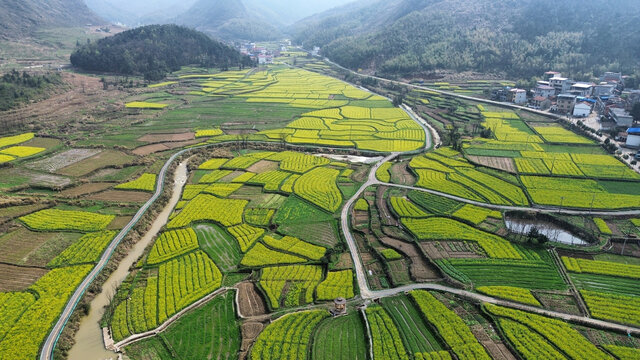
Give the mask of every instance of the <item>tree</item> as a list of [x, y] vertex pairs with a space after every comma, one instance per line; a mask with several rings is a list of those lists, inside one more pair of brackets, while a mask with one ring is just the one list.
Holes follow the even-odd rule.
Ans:
[[634, 104], [630, 113], [633, 118], [635, 122], [640, 122], [640, 102], [638, 102]]
[[398, 106], [402, 105], [404, 100], [402, 95], [395, 95], [393, 99], [393, 105], [394, 107], [398, 107]]

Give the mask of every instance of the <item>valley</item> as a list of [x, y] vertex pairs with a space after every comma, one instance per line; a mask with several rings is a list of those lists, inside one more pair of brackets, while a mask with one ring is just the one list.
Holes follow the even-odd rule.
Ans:
[[[0, 113], [0, 359], [85, 360], [260, 359], [383, 359], [422, 360], [637, 359], [640, 349], [640, 169], [627, 145], [603, 128], [615, 97], [622, 106], [633, 101], [632, 91], [614, 89], [611, 97], [584, 96], [607, 104], [605, 111], [594, 105], [593, 121], [493, 98], [496, 91], [524, 84], [515, 67], [429, 66], [407, 72], [394, 64], [416, 65], [387, 48], [379, 58], [375, 42], [385, 43], [383, 28], [398, 31], [420, 14], [428, 14], [436, 27], [449, 20], [437, 5], [456, 7], [457, 1], [391, 1], [373, 13], [377, 0], [293, 7], [285, 17], [286, 2], [270, 1], [158, 3], [157, 9], [145, 9], [142, 2], [110, 2], [74, 5], [79, 14], [95, 20], [91, 9], [110, 16], [104, 24], [23, 29], [28, 36], [59, 39], [40, 55], [1, 44], [6, 95]], [[131, 22], [188, 20], [192, 27], [150, 25], [130, 29], [106, 24], [120, 17]], [[509, 9], [509, 22], [523, 9], [513, 4], [492, 4], [476, 0], [460, 20], [480, 9]], [[331, 38], [338, 27], [323, 25], [353, 13], [346, 38]], [[568, 80], [555, 72], [542, 83]], [[348, 53], [371, 62], [352, 62], [342, 55]], [[5, 41], [35, 43], [23, 35]], [[50, 7], [30, 8], [45, 13]]]

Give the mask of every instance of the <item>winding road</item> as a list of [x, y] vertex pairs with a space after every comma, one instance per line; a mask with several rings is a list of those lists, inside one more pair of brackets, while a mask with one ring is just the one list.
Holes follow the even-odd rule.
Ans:
[[[531, 208], [494, 205], [478, 202], [431, 190], [410, 186], [385, 183], [376, 179], [376, 172], [381, 165], [400, 156], [417, 153], [417, 151], [402, 153], [392, 153], [373, 166], [367, 180], [355, 194], [345, 204], [341, 213], [341, 225], [354, 265], [360, 296], [364, 299], [374, 299], [391, 296], [413, 290], [421, 289], [441, 291], [457, 295], [478, 302], [485, 302], [531, 312], [580, 324], [636, 335], [640, 335], [640, 328], [625, 326], [616, 323], [541, 309], [474, 293], [460, 289], [436, 284], [414, 284], [390, 289], [375, 291], [370, 289], [366, 277], [366, 273], [359, 254], [358, 249], [350, 229], [350, 212], [355, 202], [369, 186], [381, 185], [427, 192], [470, 204], [501, 210], [520, 210], [577, 215], [593, 215], [624, 216], [640, 214], [640, 210], [610, 211], [606, 212], [556, 208]], [[86, 291], [106, 265], [121, 242], [147, 211], [163, 193], [168, 169], [177, 158], [187, 152], [204, 147], [222, 146], [229, 143], [218, 143], [181, 150], [173, 155], [164, 165], [158, 176], [158, 181], [155, 193], [140, 209], [132, 219], [113, 240], [106, 249], [97, 264], [78, 287], [68, 301], [62, 313], [43, 344], [40, 354], [40, 360], [52, 360], [55, 347], [64, 328]], [[480, 102], [521, 109], [547, 116], [561, 117], [527, 108], [490, 101], [386, 79], [374, 77], [379, 80], [438, 92], [443, 94]], [[431, 148], [435, 139], [436, 144], [440, 143], [437, 132], [424, 120], [417, 116], [410, 108], [403, 106], [404, 110], [424, 129], [426, 134], [425, 149]], [[288, 144], [289, 148], [308, 148], [303, 145], [299, 146]], [[331, 63], [352, 73], [359, 74], [327, 60]], [[262, 141], [249, 141], [249, 143], [266, 143]], [[326, 148], [343, 151], [346, 149]]]

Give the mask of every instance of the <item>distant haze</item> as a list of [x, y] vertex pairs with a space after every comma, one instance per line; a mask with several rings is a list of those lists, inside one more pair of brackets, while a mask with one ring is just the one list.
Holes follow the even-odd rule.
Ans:
[[[118, 22], [132, 26], [145, 23], [164, 23], [171, 22], [189, 9], [198, 0], [84, 0], [91, 9], [101, 16], [113, 22]], [[289, 25], [301, 19], [326, 10], [352, 2], [354, 0], [308, 0], [304, 1], [296, 0], [235, 0], [243, 3], [250, 12], [262, 18], [270, 19], [274, 25]], [[209, 0], [212, 4], [220, 0]]]

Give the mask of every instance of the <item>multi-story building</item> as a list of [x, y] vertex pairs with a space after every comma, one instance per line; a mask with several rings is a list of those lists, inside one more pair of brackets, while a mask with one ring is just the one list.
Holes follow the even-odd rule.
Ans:
[[557, 98], [557, 112], [562, 115], [567, 114], [572, 114], [574, 107], [576, 103], [577, 96], [569, 94], [560, 94]]

